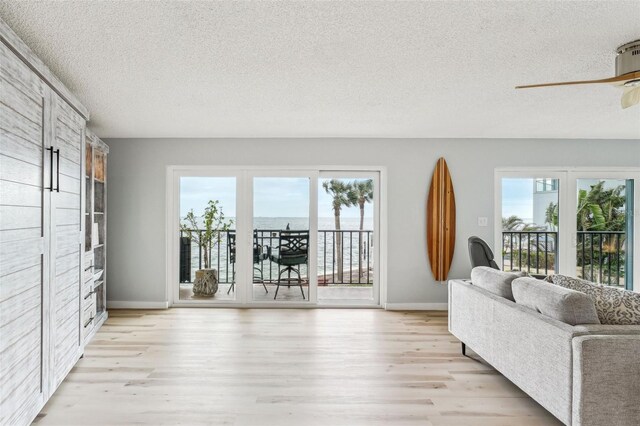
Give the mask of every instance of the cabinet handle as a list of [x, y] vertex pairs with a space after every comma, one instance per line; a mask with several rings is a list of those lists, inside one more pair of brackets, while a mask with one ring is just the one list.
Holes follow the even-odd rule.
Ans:
[[57, 183], [56, 192], [60, 192], [60, 149], [57, 149], [56, 151], [57, 161], [56, 159], [57, 167], [56, 165], [57, 171]]
[[95, 290], [93, 290], [89, 292], [84, 298], [84, 300], [88, 299], [92, 294], [96, 293]]
[[95, 317], [92, 316], [84, 325], [84, 329], [85, 328], [93, 321]]
[[52, 192], [54, 188], [53, 187], [53, 161], [54, 151], [53, 146], [49, 146], [51, 147], [45, 149], [50, 151], [50, 183], [49, 187], [44, 189], [49, 189], [51, 193]]
[[83, 270], [85, 270], [85, 272], [90, 270], [90, 269], [94, 268], [94, 265], [91, 265]]

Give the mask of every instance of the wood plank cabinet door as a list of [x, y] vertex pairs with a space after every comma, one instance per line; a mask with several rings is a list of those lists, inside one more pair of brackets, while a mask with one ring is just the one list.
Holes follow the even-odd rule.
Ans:
[[51, 130], [53, 134], [55, 176], [54, 181], [55, 189], [52, 194], [51, 257], [52, 329], [52, 357], [53, 391], [57, 388], [77, 361], [80, 353], [81, 337], [81, 288], [82, 266], [81, 225], [85, 215], [81, 208], [83, 147], [85, 120], [57, 95], [52, 94], [53, 109]]
[[50, 107], [50, 93], [48, 87], [4, 45], [0, 42], [0, 424], [27, 424], [34, 418], [48, 395], [46, 374], [47, 368], [46, 352], [48, 344], [48, 260], [45, 247], [48, 236], [48, 215], [50, 191], [44, 188], [48, 183], [50, 152], [45, 144], [45, 125]]

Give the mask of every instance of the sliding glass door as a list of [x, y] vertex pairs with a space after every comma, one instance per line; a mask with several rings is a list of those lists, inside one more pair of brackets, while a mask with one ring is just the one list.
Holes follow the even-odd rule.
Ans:
[[183, 306], [250, 305], [254, 306], [375, 305], [380, 304], [380, 171], [323, 171], [318, 169], [254, 168], [238, 168], [176, 167], [169, 170], [169, 218], [167, 226], [169, 263], [167, 269], [170, 304]]
[[534, 275], [545, 275], [558, 271], [558, 249], [560, 225], [559, 210], [560, 180], [558, 175], [549, 173], [507, 177], [503, 177], [500, 183], [502, 188], [500, 227], [501, 235], [501, 250], [496, 250], [500, 255], [500, 259], [504, 270], [522, 270]]
[[236, 294], [234, 290], [236, 278], [236, 249], [233, 238], [236, 234], [237, 196], [238, 176], [233, 174], [212, 176], [179, 176], [177, 182], [179, 219], [173, 231], [178, 235], [179, 283], [175, 300], [185, 301], [194, 300], [210, 302], [228, 302], [236, 300]]
[[252, 286], [250, 300], [257, 302], [288, 302], [307, 303], [315, 297], [315, 266], [311, 260], [315, 258], [315, 248], [310, 242], [315, 239], [316, 222], [315, 216], [311, 214], [311, 205], [313, 201], [311, 187], [316, 181], [314, 175], [295, 172], [281, 172], [269, 173], [261, 172], [251, 177], [252, 195], [252, 230], [251, 241], [252, 249], [251, 268]]
[[377, 250], [378, 192], [379, 182], [377, 173], [365, 172], [331, 172], [321, 172], [318, 187], [318, 299], [320, 303], [378, 303]]
[[577, 277], [601, 284], [640, 291], [639, 276], [633, 272], [640, 263], [639, 251], [634, 249], [634, 241], [638, 241], [640, 217], [634, 213], [640, 201], [640, 172], [633, 170], [592, 170], [572, 169], [562, 170], [540, 169], [496, 170], [497, 211], [501, 213], [496, 219], [496, 258], [505, 270], [524, 270], [533, 275], [542, 276], [555, 272]]
[[634, 264], [634, 226], [634, 209], [636, 202], [637, 179], [625, 173], [576, 173], [570, 173], [570, 184], [574, 186], [574, 195], [576, 214], [576, 227], [574, 237], [576, 251], [575, 256], [575, 276], [594, 282], [627, 289], [633, 289]]

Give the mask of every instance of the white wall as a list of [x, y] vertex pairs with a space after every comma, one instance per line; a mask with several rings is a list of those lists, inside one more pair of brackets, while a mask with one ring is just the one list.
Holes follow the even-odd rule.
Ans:
[[[457, 206], [457, 229], [456, 248], [450, 278], [468, 277], [470, 269], [466, 243], [468, 236], [477, 235], [493, 244], [494, 171], [495, 167], [522, 166], [640, 166], [640, 140], [609, 141], [594, 140], [374, 139], [112, 139], [106, 141], [110, 148], [108, 167], [108, 300], [113, 301], [142, 302], [165, 302], [165, 178], [167, 165], [383, 165], [388, 169], [388, 303], [443, 303], [447, 297], [446, 285], [434, 282], [429, 268], [426, 249], [425, 206], [429, 182], [437, 158], [444, 155], [452, 174]], [[477, 216], [489, 216], [489, 227], [477, 227]]]

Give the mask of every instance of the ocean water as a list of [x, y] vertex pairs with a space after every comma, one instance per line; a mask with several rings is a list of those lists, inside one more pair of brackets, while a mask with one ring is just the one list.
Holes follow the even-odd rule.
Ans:
[[[346, 232], [338, 234], [334, 233], [335, 225], [333, 217], [318, 218], [317, 256], [318, 274], [321, 280], [337, 272], [337, 261], [339, 256], [335, 253], [336, 249], [335, 239], [342, 237], [343, 269], [345, 273], [345, 281], [349, 282], [349, 275], [347, 271], [360, 269], [364, 270], [369, 269], [368, 280], [373, 281], [373, 218], [365, 218], [363, 227], [365, 232]], [[288, 225], [291, 230], [307, 230], [309, 226], [309, 219], [296, 217], [280, 217], [274, 218], [258, 217], [253, 220], [254, 229], [258, 231], [260, 245], [271, 247], [272, 253], [277, 253], [278, 237], [280, 230], [285, 230]], [[229, 263], [227, 236], [222, 234], [221, 241], [212, 248], [212, 267], [218, 269], [219, 278], [220, 282], [232, 282], [234, 265]], [[199, 246], [192, 241], [191, 248], [191, 279], [195, 278], [195, 270], [199, 269], [200, 261]], [[276, 279], [278, 275], [278, 265], [270, 263], [267, 259], [262, 265], [264, 279]], [[341, 218], [341, 231], [358, 231], [360, 218]], [[303, 277], [308, 275], [307, 267], [303, 264], [301, 271]], [[366, 273], [360, 281], [365, 281], [367, 277]], [[362, 245], [359, 243], [362, 236]], [[259, 272], [254, 271], [257, 277]]]

